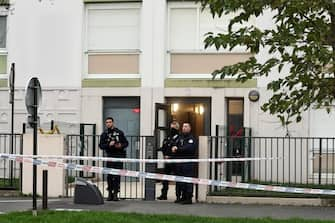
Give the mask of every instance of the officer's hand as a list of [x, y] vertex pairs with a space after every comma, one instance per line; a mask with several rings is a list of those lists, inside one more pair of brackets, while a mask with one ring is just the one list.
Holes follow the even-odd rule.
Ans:
[[121, 143], [116, 143], [115, 146], [115, 148], [121, 148], [121, 146], [122, 148]]
[[109, 146], [114, 146], [115, 142], [114, 140], [112, 141], [110, 141]]
[[177, 149], [178, 149], [177, 146], [173, 146], [171, 149], [173, 153], [176, 153]]
[[169, 159], [169, 156], [164, 156], [164, 159]]

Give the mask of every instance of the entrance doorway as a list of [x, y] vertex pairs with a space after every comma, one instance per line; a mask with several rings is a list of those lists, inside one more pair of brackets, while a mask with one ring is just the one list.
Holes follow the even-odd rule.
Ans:
[[185, 122], [189, 122], [192, 127], [192, 134], [197, 138], [200, 136], [211, 136], [211, 98], [183, 98], [175, 97], [173, 98], [166, 98], [167, 104], [171, 105], [170, 106], [171, 112], [171, 120], [177, 120], [181, 125]]
[[[192, 128], [192, 134], [197, 138], [200, 136], [210, 136], [211, 132], [211, 98], [190, 98], [173, 97], [165, 99], [167, 103], [164, 104], [156, 103], [155, 108], [155, 129], [156, 149], [160, 148], [164, 139], [167, 135], [169, 128], [169, 123], [173, 120], [177, 120], [182, 126], [182, 123], [187, 122], [191, 124]], [[154, 158], [162, 159], [163, 157], [162, 152], [157, 152]], [[164, 165], [157, 164], [157, 171], [162, 173]], [[195, 185], [195, 198], [198, 199], [198, 185]], [[196, 164], [195, 169], [195, 177], [199, 176], [198, 175], [198, 167]]]
[[[103, 118], [109, 117], [109, 116], [113, 117], [114, 121], [116, 127], [123, 131], [129, 143], [127, 150], [127, 158], [137, 158], [139, 155], [139, 151], [136, 150], [139, 140], [138, 136], [140, 135], [140, 97], [103, 97], [104, 109]], [[129, 163], [125, 164], [129, 166]]]
[[[155, 132], [154, 132], [156, 141], [155, 144], [157, 149], [161, 148], [163, 141], [166, 137], [168, 133], [170, 122], [173, 120], [178, 121], [182, 127], [182, 123], [187, 122], [191, 124], [192, 128], [192, 134], [198, 139], [199, 136], [210, 136], [211, 132], [211, 98], [190, 98], [172, 97], [170, 98], [166, 98], [166, 104], [156, 103], [155, 106]], [[163, 157], [161, 152], [158, 152], [155, 156], [155, 158], [162, 159]], [[159, 163], [157, 167], [160, 171], [164, 165], [160, 164]]]
[[[140, 158], [140, 119], [140, 97], [103, 97], [103, 119], [110, 116], [113, 117], [114, 121], [115, 127], [123, 131], [129, 143], [126, 152], [126, 157], [136, 159]], [[121, 187], [120, 196], [127, 196], [127, 188], [131, 188], [133, 184], [132, 182], [136, 182], [140, 179], [129, 177], [121, 177]], [[137, 171], [139, 170], [139, 163], [126, 163], [122, 166], [125, 169]], [[133, 185], [136, 187], [137, 183]]]

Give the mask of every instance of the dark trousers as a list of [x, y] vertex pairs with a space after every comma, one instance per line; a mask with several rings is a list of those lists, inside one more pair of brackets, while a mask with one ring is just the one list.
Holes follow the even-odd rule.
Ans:
[[[193, 193], [193, 183], [187, 183], [181, 182], [179, 186], [180, 188], [181, 194], [184, 200], [185, 199], [192, 199]], [[181, 163], [181, 167], [180, 167], [182, 175], [182, 176], [189, 177], [194, 177], [194, 164], [192, 163]]]
[[[180, 200], [182, 196], [183, 198], [182, 191], [183, 183], [181, 182], [176, 182], [176, 196], [177, 200]], [[175, 166], [175, 175], [179, 176], [183, 176], [182, 167], [183, 163], [176, 163]]]
[[[165, 163], [164, 170], [164, 174], [170, 175], [171, 174], [175, 172], [175, 165], [172, 163]], [[169, 181], [165, 180], [163, 180], [162, 183], [163, 186], [161, 191], [163, 196], [166, 196], [169, 188]]]
[[[120, 175], [114, 175], [108, 174], [107, 178], [108, 190], [109, 192], [114, 193], [118, 193], [120, 190]], [[123, 163], [121, 162], [107, 162], [106, 164], [107, 168], [122, 169], [123, 167]]]

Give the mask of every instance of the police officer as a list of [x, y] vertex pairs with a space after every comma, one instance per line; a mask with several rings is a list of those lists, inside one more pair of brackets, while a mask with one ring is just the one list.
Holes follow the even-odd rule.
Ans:
[[[173, 146], [171, 151], [177, 155], [179, 159], [180, 158], [191, 159], [196, 158], [197, 146], [197, 142], [195, 138], [191, 133], [191, 124], [186, 122], [184, 122], [182, 128], [182, 134], [180, 140], [179, 146]], [[182, 195], [181, 200], [177, 203], [186, 204], [192, 204], [193, 190], [193, 184], [191, 183], [186, 183], [180, 182], [178, 184], [181, 190]], [[181, 175], [187, 177], [194, 177], [194, 167], [195, 167], [194, 163], [190, 162], [186, 163], [180, 163], [177, 172], [181, 172], [177, 175]]]
[[[122, 158], [126, 157], [125, 149], [128, 145], [128, 142], [123, 132], [114, 126], [114, 121], [112, 117], [107, 117], [105, 120], [105, 124], [106, 128], [104, 132], [100, 135], [100, 141], [99, 145], [100, 149], [104, 150], [105, 154], [108, 157]], [[118, 193], [120, 189], [120, 175], [112, 175], [108, 174], [107, 178], [108, 188], [109, 193], [107, 201], [118, 201]], [[123, 168], [123, 162], [106, 162], [106, 165], [108, 168], [121, 169]]]
[[[176, 121], [172, 121], [170, 125], [170, 129], [169, 133], [167, 137], [163, 142], [163, 144], [160, 150], [163, 152], [164, 159], [169, 159], [174, 158], [174, 155], [171, 150], [172, 146], [175, 146], [179, 144], [180, 135], [179, 134], [179, 123]], [[163, 200], [167, 200], [167, 194], [169, 186], [169, 181], [165, 180], [161, 182], [163, 186], [161, 190], [161, 195], [156, 199]], [[164, 174], [170, 174], [175, 173], [175, 164], [171, 163], [165, 163], [164, 168]], [[176, 195], [178, 198], [178, 192], [176, 187]]]

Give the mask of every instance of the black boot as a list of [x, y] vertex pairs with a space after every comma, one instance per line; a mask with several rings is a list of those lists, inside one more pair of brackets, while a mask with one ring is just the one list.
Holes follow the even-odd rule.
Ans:
[[160, 196], [156, 198], [159, 200], [167, 200], [167, 191], [163, 191], [162, 189], [162, 192]]
[[181, 192], [183, 191], [178, 191], [178, 193], [176, 193], [176, 201], [175, 199], [174, 203], [180, 203], [184, 201], [185, 199], [185, 193]]
[[184, 200], [179, 203], [181, 204], [192, 204], [192, 194], [187, 193], [185, 196], [185, 199]]
[[156, 198], [159, 200], [167, 200], [167, 196], [162, 195]]
[[113, 195], [113, 201], [119, 201], [118, 194], [118, 192], [114, 192]]
[[113, 193], [109, 191], [107, 201], [113, 201], [114, 198]]

